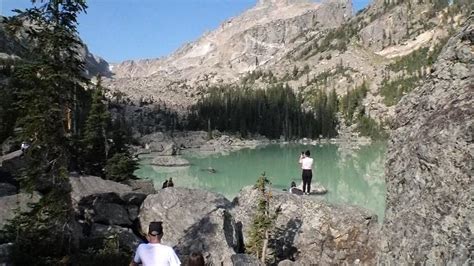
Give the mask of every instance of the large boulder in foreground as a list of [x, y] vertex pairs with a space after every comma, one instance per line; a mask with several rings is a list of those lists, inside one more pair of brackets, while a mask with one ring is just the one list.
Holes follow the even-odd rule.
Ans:
[[134, 231], [138, 231], [138, 214], [140, 206], [148, 194], [155, 191], [153, 187], [147, 180], [137, 180], [128, 182], [131, 186], [93, 176], [71, 176], [70, 181], [72, 189], [71, 195], [75, 212], [76, 218], [82, 228], [82, 232], [78, 233], [77, 238], [81, 239], [81, 245], [84, 249], [91, 248], [104, 241], [118, 240], [120, 251], [128, 253], [133, 252], [141, 241], [140, 237], [135, 235]]
[[109, 180], [105, 180], [99, 177], [93, 176], [71, 176], [70, 181], [72, 189], [71, 196], [73, 201], [73, 205], [77, 205], [83, 198], [96, 194], [109, 193], [123, 194], [125, 193], [132, 192], [132, 188], [129, 186]]
[[115, 225], [131, 227], [137, 218], [139, 208], [147, 194], [134, 191], [130, 186], [109, 180], [104, 180], [99, 177], [91, 176], [71, 176], [70, 181], [72, 188], [71, 196], [73, 201], [73, 205], [80, 221], [84, 221], [88, 223], [98, 223], [106, 225]]
[[390, 137], [386, 166], [387, 206], [382, 233], [382, 248], [378, 261], [391, 265], [467, 265], [472, 262], [474, 218], [474, 186], [473, 182], [474, 140], [474, 24], [471, 16], [462, 32], [449, 40], [439, 57], [432, 73], [422, 86], [403, 98], [396, 109], [396, 117], [393, 124], [394, 130]]
[[[275, 210], [278, 206], [282, 209], [276, 221], [276, 226], [270, 246], [275, 252], [277, 262], [287, 259], [293, 260], [304, 265], [316, 264], [320, 265], [341, 264], [346, 264], [350, 265], [356, 263], [371, 264], [375, 263], [375, 234], [378, 230], [377, 217], [360, 208], [351, 206], [334, 206], [313, 196], [298, 196], [286, 192], [272, 191], [271, 209]], [[244, 241], [248, 241], [248, 237], [253, 215], [254, 215], [260, 192], [252, 187], [244, 187], [234, 201], [235, 206], [233, 212], [236, 222], [242, 224], [243, 228]]]
[[203, 253], [207, 262], [211, 262], [215, 265], [227, 264], [231, 262], [231, 257], [239, 248], [238, 233], [232, 218], [228, 210], [231, 204], [227, 199], [218, 194], [202, 190], [182, 188], [167, 188], [158, 191], [156, 194], [147, 196], [140, 209], [139, 219], [142, 232], [147, 233], [149, 223], [153, 221], [163, 221], [164, 233], [162, 241], [166, 244], [174, 247], [182, 258], [194, 251], [198, 251]]

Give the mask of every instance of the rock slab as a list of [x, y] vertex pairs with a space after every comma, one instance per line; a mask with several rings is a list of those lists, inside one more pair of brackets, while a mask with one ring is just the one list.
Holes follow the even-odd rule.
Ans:
[[149, 223], [153, 221], [163, 221], [164, 233], [162, 242], [175, 248], [181, 256], [185, 256], [194, 251], [202, 252], [205, 257], [207, 262], [211, 262], [217, 265], [226, 264], [231, 262], [231, 257], [238, 248], [238, 236], [233, 219], [227, 209], [230, 207], [231, 203], [221, 195], [202, 190], [182, 188], [167, 188], [158, 191], [156, 194], [147, 196], [140, 209], [139, 219], [142, 232], [147, 233]]
[[16, 212], [14, 211], [17, 210], [24, 212], [30, 210], [29, 203], [37, 203], [42, 197], [37, 193], [30, 194], [26, 193], [19, 193], [19, 194], [1, 197], [0, 198], [0, 228], [1, 230], [10, 219], [14, 218]]
[[379, 255], [379, 262], [390, 264], [407, 265], [467, 265], [472, 263], [474, 216], [474, 186], [473, 181], [474, 141], [474, 27], [472, 14], [462, 32], [451, 38], [441, 52], [431, 74], [424, 84], [402, 99], [396, 108], [396, 116], [389, 144], [386, 164], [387, 206], [382, 234], [381, 251]]
[[[274, 236], [270, 244], [276, 256], [276, 262], [291, 259], [298, 263], [306, 265], [315, 264], [321, 265], [340, 264], [353, 264], [357, 259], [365, 264], [373, 264], [375, 260], [376, 233], [379, 229], [376, 216], [360, 208], [351, 206], [336, 206], [310, 196], [298, 196], [286, 192], [272, 191], [271, 207], [274, 211], [278, 206], [281, 210], [276, 221], [276, 228], [272, 234]], [[259, 192], [252, 187], [244, 187], [234, 201], [235, 206], [232, 211], [237, 223], [241, 223], [243, 227], [244, 243], [248, 238], [249, 230], [259, 197]]]

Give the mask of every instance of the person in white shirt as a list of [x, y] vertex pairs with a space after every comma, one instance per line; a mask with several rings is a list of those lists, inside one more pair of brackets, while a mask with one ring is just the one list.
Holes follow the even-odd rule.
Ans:
[[313, 163], [314, 161], [310, 156], [310, 152], [308, 149], [307, 151], [301, 154], [300, 157], [299, 162], [301, 165], [302, 171], [303, 191], [304, 193], [308, 195], [311, 191], [312, 170]]
[[130, 264], [132, 266], [138, 266], [140, 263], [144, 266], [179, 266], [181, 263], [179, 259], [174, 251], [171, 247], [161, 244], [161, 240], [163, 233], [162, 222], [152, 222], [149, 224], [149, 228], [147, 236], [148, 244], [140, 244], [137, 249], [134, 258]]

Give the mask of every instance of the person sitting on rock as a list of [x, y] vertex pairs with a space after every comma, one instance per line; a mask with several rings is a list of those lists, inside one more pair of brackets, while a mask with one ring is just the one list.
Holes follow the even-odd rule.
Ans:
[[168, 187], [174, 187], [174, 184], [171, 177], [170, 178], [168, 181]]
[[138, 266], [139, 264], [146, 265], [156, 265], [171, 266], [180, 265], [181, 263], [179, 259], [174, 251], [171, 247], [161, 244], [161, 240], [163, 235], [163, 231], [162, 222], [150, 222], [147, 237], [149, 243], [145, 244], [140, 244], [137, 249], [134, 258], [130, 264], [132, 266]]
[[290, 187], [289, 192], [296, 195], [303, 195], [303, 191], [296, 187], [296, 183], [293, 181], [292, 180]]
[[169, 180], [165, 180], [162, 186], [162, 190], [163, 189], [169, 186], [168, 181]]
[[21, 148], [22, 153], [26, 153], [25, 152], [29, 147], [29, 146], [26, 141], [23, 141], [21, 144], [20, 148]]

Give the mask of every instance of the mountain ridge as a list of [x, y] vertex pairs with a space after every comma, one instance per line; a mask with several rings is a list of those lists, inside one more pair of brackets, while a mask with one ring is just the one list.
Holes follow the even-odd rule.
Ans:
[[[162, 71], [166, 74], [172, 73], [193, 66], [198, 66], [202, 65], [209, 66], [212, 71], [212, 66], [224, 62], [226, 65], [221, 68], [238, 68], [237, 72], [242, 72], [252, 70], [251, 65], [253, 64], [252, 59], [246, 58], [247, 62], [239, 66], [239, 63], [242, 59], [244, 52], [252, 52], [252, 45], [256, 46], [261, 45], [270, 48], [278, 49], [285, 48], [281, 45], [275, 45], [276, 41], [285, 41], [285, 34], [291, 36], [295, 33], [289, 33], [285, 32], [280, 36], [269, 36], [270, 42], [265, 42], [265, 40], [259, 40], [257, 36], [253, 36], [248, 31], [262, 27], [267, 27], [272, 23], [282, 23], [306, 15], [319, 9], [323, 4], [314, 3], [309, 1], [268, 1], [268, 3], [264, 1], [247, 10], [240, 15], [229, 19], [220, 25], [217, 29], [206, 33], [195, 41], [187, 43], [182, 46], [170, 55], [156, 59], [128, 60], [118, 64], [114, 64], [113, 71], [117, 77], [144, 77], [151, 76]], [[239, 52], [230, 53], [226, 51], [228, 47], [221, 47], [230, 42], [235, 46], [230, 48], [236, 48]], [[232, 42], [231, 38], [244, 37], [245, 43]], [[328, 5], [346, 1], [332, 0], [327, 2]], [[308, 24], [313, 21], [306, 21], [302, 23]], [[316, 20], [313, 16], [310, 20]], [[308, 27], [313, 25], [302, 25]]]
[[[205, 95], [210, 87], [217, 86], [239, 85], [254, 88], [265, 88], [275, 82], [286, 83], [303, 97], [307, 103], [306, 108], [311, 109], [311, 101], [316, 92], [335, 89], [340, 99], [366, 82], [369, 89], [362, 102], [356, 106], [356, 116], [366, 116], [380, 124], [388, 124], [394, 113], [394, 104], [421, 81], [428, 72], [443, 43], [465, 20], [469, 5], [462, 1], [452, 4], [445, 0], [429, 1], [406, 0], [400, 1], [375, 1], [366, 8], [352, 16], [352, 1], [332, 0], [317, 4], [305, 1], [284, 1], [260, 1], [256, 6], [225, 22], [217, 29], [206, 34], [196, 41], [185, 45], [166, 58], [124, 62], [113, 67], [114, 76], [104, 82], [115, 92], [125, 93], [131, 100], [162, 104], [183, 113]], [[271, 76], [270, 81], [263, 76]]]

